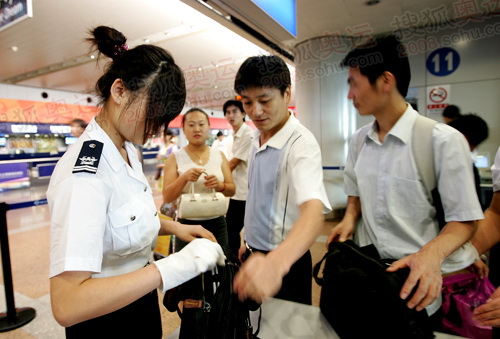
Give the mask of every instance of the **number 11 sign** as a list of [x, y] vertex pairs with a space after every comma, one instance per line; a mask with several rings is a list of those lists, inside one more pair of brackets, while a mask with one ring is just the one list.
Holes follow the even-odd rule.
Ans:
[[457, 51], [451, 48], [446, 47], [440, 48], [431, 53], [428, 57], [426, 63], [427, 70], [432, 74], [440, 77], [449, 75], [455, 71], [456, 71], [459, 66], [460, 62], [460, 57]]

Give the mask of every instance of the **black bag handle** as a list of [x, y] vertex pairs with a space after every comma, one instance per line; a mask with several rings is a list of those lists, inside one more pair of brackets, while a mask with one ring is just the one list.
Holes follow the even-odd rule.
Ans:
[[321, 286], [323, 286], [324, 280], [324, 276], [320, 277], [319, 274], [320, 269], [323, 262], [324, 261], [329, 257], [333, 255], [335, 250], [335, 253], [338, 252], [338, 249], [332, 247], [332, 243], [330, 243], [328, 252], [327, 252], [319, 262], [314, 265], [313, 270], [313, 277], [317, 284]]
[[368, 245], [362, 248], [357, 245], [353, 240], [347, 240], [343, 242], [333, 241], [329, 244], [329, 248], [327, 253], [323, 257], [313, 268], [313, 276], [315, 280], [318, 285], [323, 286], [324, 281], [324, 277], [319, 277], [319, 273], [321, 266], [322, 262], [328, 258], [341, 252], [352, 255], [357, 256], [363, 260], [371, 262], [374, 267], [378, 266], [381, 269], [385, 270], [387, 267], [376, 259], [371, 256], [366, 254], [363, 250], [363, 248], [367, 251], [370, 251], [372, 255], [379, 257], [378, 253], [375, 248], [368, 249]]

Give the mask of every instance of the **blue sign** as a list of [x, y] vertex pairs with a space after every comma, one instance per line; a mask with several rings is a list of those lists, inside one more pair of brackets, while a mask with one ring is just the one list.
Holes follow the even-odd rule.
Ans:
[[444, 48], [440, 48], [431, 53], [428, 57], [426, 63], [427, 70], [432, 74], [436, 76], [445, 76], [449, 75], [458, 69], [460, 62], [460, 57], [457, 51], [451, 48], [446, 47]]
[[297, 33], [296, 10], [296, 1], [294, 0], [251, 0], [268, 14], [272, 18], [277, 22], [296, 38]]
[[9, 0], [11, 1], [4, 0], [0, 0], [0, 31], [5, 29], [29, 17], [32, 17], [32, 0]]

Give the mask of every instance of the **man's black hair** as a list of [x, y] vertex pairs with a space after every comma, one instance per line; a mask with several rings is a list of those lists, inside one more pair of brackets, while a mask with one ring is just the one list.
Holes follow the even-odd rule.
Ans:
[[238, 100], [229, 100], [225, 102], [223, 106], [223, 114], [226, 115], [226, 111], [229, 106], [235, 106], [244, 114], [245, 112], [243, 108], [242, 102]]
[[459, 131], [465, 136], [469, 143], [472, 149], [476, 147], [489, 137], [489, 129], [487, 124], [482, 118], [475, 114], [467, 114], [459, 117], [452, 121], [447, 125], [453, 127]]
[[359, 68], [361, 74], [368, 77], [370, 83], [375, 84], [376, 80], [386, 71], [392, 73], [396, 80], [397, 89], [402, 96], [406, 97], [411, 77], [410, 67], [408, 57], [404, 45], [393, 35], [379, 37], [367, 43], [356, 48], [347, 54], [347, 56], [342, 60], [341, 65], [345, 67]]
[[445, 107], [442, 112], [442, 116], [451, 119], [455, 119], [461, 116], [460, 109], [460, 108], [455, 105], [449, 105]]
[[260, 88], [262, 87], [275, 88], [279, 89], [282, 95], [289, 86], [291, 86], [291, 79], [289, 70], [285, 62], [279, 56], [256, 56], [247, 58], [240, 67], [236, 75], [234, 87], [235, 91], [239, 94], [248, 88]]

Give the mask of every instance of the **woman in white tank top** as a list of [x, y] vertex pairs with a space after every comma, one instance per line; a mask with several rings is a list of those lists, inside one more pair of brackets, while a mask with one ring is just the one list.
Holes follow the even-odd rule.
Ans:
[[[235, 194], [235, 186], [227, 159], [221, 151], [213, 149], [206, 145], [209, 132], [209, 119], [207, 114], [198, 108], [192, 108], [184, 114], [182, 124], [184, 132], [188, 141], [188, 145], [170, 155], [167, 159], [164, 169], [163, 197], [165, 203], [171, 203], [177, 200], [181, 194], [189, 192], [192, 181], [194, 182], [196, 193], [209, 192], [213, 189], [223, 193], [227, 198]], [[177, 288], [175, 299], [181, 302], [178, 307], [183, 313], [179, 338], [191, 338], [198, 337], [203, 326], [196, 326], [199, 322], [196, 311], [191, 310], [183, 312], [183, 301], [187, 299], [198, 299], [203, 295], [208, 301], [215, 292], [212, 282], [211, 272], [207, 272], [202, 276], [195, 277]], [[178, 222], [194, 225], [200, 224], [214, 235], [220, 245], [228, 249], [228, 237], [225, 216], [200, 220], [178, 218]], [[180, 250], [188, 244], [176, 237], [175, 242], [175, 252]]]
[[[176, 201], [182, 193], [187, 193], [190, 189], [190, 183], [194, 182], [196, 193], [212, 192], [212, 188], [228, 197], [234, 195], [235, 188], [228, 162], [223, 153], [206, 145], [209, 133], [209, 118], [205, 112], [197, 108], [193, 108], [184, 113], [182, 124], [184, 133], [188, 141], [188, 145], [177, 151], [167, 158], [164, 170], [163, 195], [164, 202], [169, 203]], [[200, 224], [214, 234], [220, 245], [227, 245], [227, 228], [224, 216], [207, 219], [180, 219], [180, 223], [195, 224]], [[176, 240], [176, 250], [180, 250], [186, 243]]]

